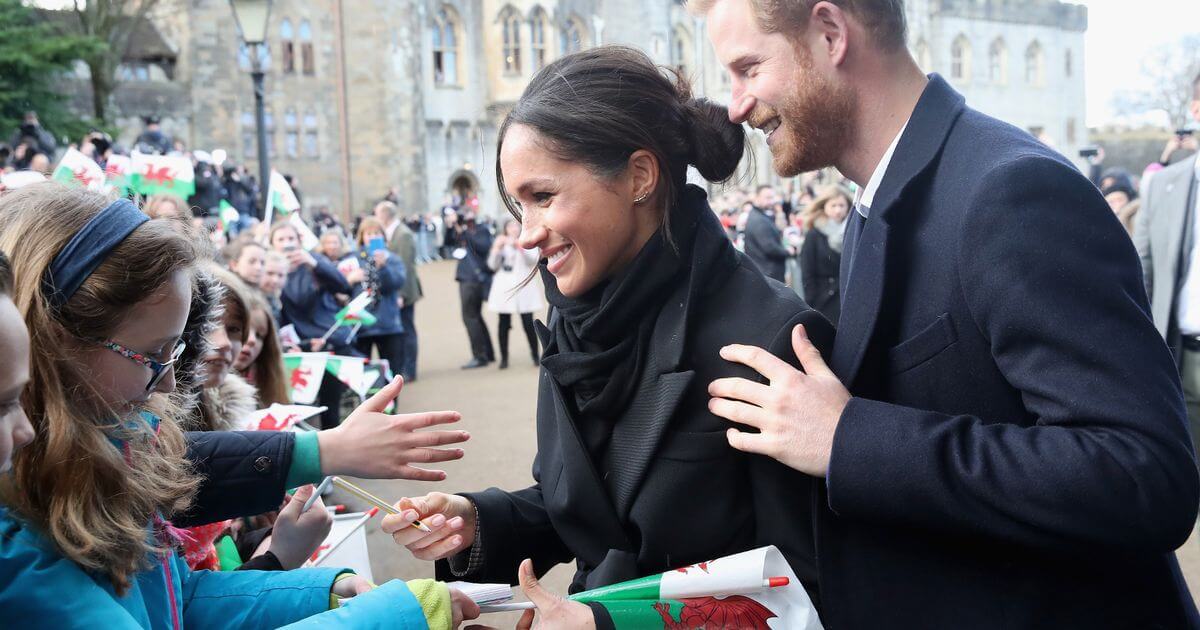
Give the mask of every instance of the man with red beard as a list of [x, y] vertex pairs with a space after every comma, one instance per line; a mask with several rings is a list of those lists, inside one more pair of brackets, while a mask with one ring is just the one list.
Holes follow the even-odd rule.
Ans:
[[815, 527], [823, 620], [833, 628], [1196, 627], [1198, 618], [1172, 552], [1190, 535], [1200, 491], [1178, 375], [1171, 354], [1153, 327], [1135, 250], [1098, 190], [1065, 159], [1024, 132], [974, 111], [939, 75], [925, 76], [907, 51], [903, 0], [692, 0], [691, 10], [707, 17], [710, 37], [734, 84], [730, 118], [764, 131], [781, 176], [833, 165], [860, 186], [843, 245], [841, 326], [827, 364], [799, 326], [792, 339], [804, 373], [754, 347], [726, 346], [721, 356], [755, 369], [765, 380], [723, 379], [710, 384], [712, 412], [733, 421], [729, 443], [825, 479]]

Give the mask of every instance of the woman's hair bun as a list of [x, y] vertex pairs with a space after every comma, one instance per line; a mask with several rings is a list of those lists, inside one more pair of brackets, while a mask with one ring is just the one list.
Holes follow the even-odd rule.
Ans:
[[706, 180], [716, 182], [727, 180], [735, 173], [745, 151], [745, 133], [742, 125], [733, 123], [728, 119], [728, 108], [703, 98], [697, 99], [691, 98], [683, 105], [689, 144], [688, 160]]

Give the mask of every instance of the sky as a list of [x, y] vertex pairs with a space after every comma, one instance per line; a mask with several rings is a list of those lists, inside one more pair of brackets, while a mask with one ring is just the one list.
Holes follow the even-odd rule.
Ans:
[[1179, 40], [1185, 34], [1200, 34], [1200, 0], [1067, 0], [1089, 7], [1089, 25], [1086, 38], [1087, 124], [1094, 127], [1119, 121], [1111, 110], [1112, 96], [1121, 89], [1137, 89], [1144, 85], [1139, 65], [1145, 55], [1159, 45]]

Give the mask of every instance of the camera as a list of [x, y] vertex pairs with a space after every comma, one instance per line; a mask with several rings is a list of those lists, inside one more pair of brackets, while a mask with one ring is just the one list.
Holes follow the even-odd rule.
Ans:
[[1079, 152], [1079, 156], [1082, 158], [1088, 158], [1095, 157], [1099, 155], [1099, 148], [1095, 146], [1083, 147]]
[[1182, 139], [1182, 138], [1194, 135], [1194, 130], [1187, 128], [1183, 128], [1175, 130], [1175, 135]]

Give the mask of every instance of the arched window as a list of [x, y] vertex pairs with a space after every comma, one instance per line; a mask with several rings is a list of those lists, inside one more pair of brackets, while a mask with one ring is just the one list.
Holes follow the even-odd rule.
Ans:
[[1034, 41], [1028, 47], [1025, 54], [1026, 68], [1026, 82], [1032, 86], [1040, 87], [1044, 85], [1044, 54], [1040, 43]]
[[929, 46], [926, 41], [922, 38], [917, 43], [914, 51], [915, 57], [919, 67], [925, 72], [931, 72], [931, 63]]
[[306, 19], [300, 22], [298, 31], [301, 49], [302, 67], [303, 74], [309, 76], [315, 75], [315, 61], [312, 37], [312, 31], [309, 21]]
[[314, 158], [319, 156], [319, 139], [317, 117], [313, 110], [310, 109], [305, 112], [303, 119], [304, 135], [304, 156]]
[[502, 50], [504, 62], [504, 73], [508, 75], [519, 75], [521, 71], [521, 40], [520, 33], [522, 20], [516, 9], [511, 6], [507, 6], [502, 11], [499, 18], [502, 34]]
[[280, 22], [280, 36], [282, 67], [281, 70], [284, 74], [291, 74], [295, 72], [295, 57], [294, 34], [293, 25], [289, 19], [285, 18]]
[[440, 85], [459, 85], [458, 72], [458, 19], [452, 8], [444, 6], [435, 13], [433, 21], [430, 26], [433, 49], [433, 65], [435, 84]]
[[560, 32], [560, 54], [565, 55], [580, 52], [586, 46], [585, 31], [581, 21], [578, 17], [572, 16], [566, 20]]
[[953, 42], [951, 48], [951, 79], [965, 82], [970, 80], [971, 72], [971, 46], [965, 35], [959, 35]]
[[676, 71], [683, 77], [688, 78], [692, 69], [692, 41], [691, 34], [681, 25], [675, 27], [672, 34], [671, 49], [671, 62]]
[[1071, 49], [1066, 49], [1064, 57], [1064, 66], [1065, 76], [1069, 78], [1073, 76], [1073, 54]]
[[1007, 83], [1007, 62], [1008, 54], [1007, 47], [1002, 38], [997, 38], [991, 45], [989, 49], [989, 78], [992, 83], [1003, 85]]
[[294, 108], [288, 108], [285, 111], [285, 154], [290, 158], [298, 157], [299, 151], [299, 130], [297, 114]]
[[546, 32], [548, 28], [548, 20], [545, 11], [538, 5], [531, 12], [529, 21], [530, 25], [531, 69], [534, 74], [548, 63], [548, 55], [546, 37]]

